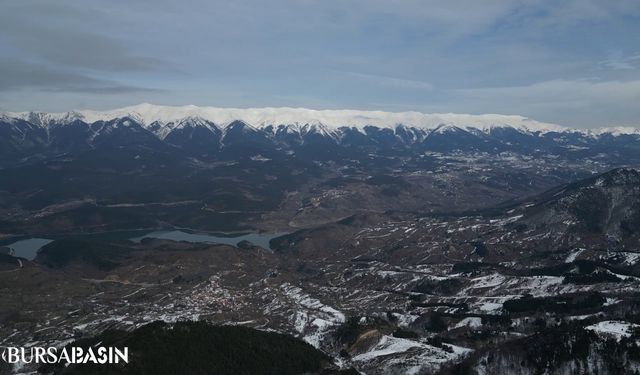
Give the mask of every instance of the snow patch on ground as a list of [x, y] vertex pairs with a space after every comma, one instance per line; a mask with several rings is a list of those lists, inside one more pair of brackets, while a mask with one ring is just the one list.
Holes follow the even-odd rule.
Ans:
[[570, 263], [576, 260], [576, 258], [586, 249], [577, 249], [579, 250], [575, 251], [572, 253], [565, 259], [565, 263]]
[[503, 303], [488, 302], [484, 302], [478, 306], [478, 309], [483, 312], [490, 312], [494, 313], [502, 309], [503, 305]]
[[585, 329], [593, 331], [600, 335], [607, 337], [612, 337], [619, 341], [621, 338], [631, 336], [633, 329], [640, 327], [640, 325], [626, 322], [622, 321], [602, 321], [592, 325], [585, 327]]
[[473, 289], [483, 288], [496, 287], [500, 285], [505, 281], [505, 277], [499, 273], [495, 273], [490, 275], [476, 278], [470, 280], [472, 286], [470, 287]]
[[640, 260], [640, 253], [634, 252], [620, 252], [618, 254], [624, 257], [624, 263], [627, 265], [633, 265], [639, 262]]
[[353, 361], [360, 362], [369, 361], [378, 357], [399, 353], [403, 353], [413, 348], [427, 347], [425, 345], [418, 342], [406, 339], [393, 337], [384, 335], [371, 351], [353, 357]]
[[482, 326], [482, 319], [479, 317], [469, 317], [462, 319], [460, 322], [455, 325], [455, 328], [467, 327], [472, 328], [478, 328]]
[[466, 355], [472, 351], [471, 349], [448, 344], [444, 344], [443, 348], [437, 347], [421, 342], [400, 338], [393, 337], [384, 335], [371, 350], [353, 357], [351, 361], [363, 364], [367, 373], [370, 367], [372, 373], [379, 373], [384, 374], [388, 373], [411, 374], [431, 373], [442, 365], [455, 359]]
[[294, 312], [291, 316], [291, 321], [296, 331], [301, 335], [303, 340], [317, 348], [319, 348], [322, 340], [331, 328], [346, 321], [345, 315], [332, 307], [324, 304], [317, 299], [313, 298], [304, 292], [301, 288], [285, 283], [280, 288], [286, 300], [293, 304], [293, 308]]
[[407, 327], [416, 321], [420, 316], [418, 315], [393, 313], [393, 315], [397, 320], [397, 325], [401, 327]]

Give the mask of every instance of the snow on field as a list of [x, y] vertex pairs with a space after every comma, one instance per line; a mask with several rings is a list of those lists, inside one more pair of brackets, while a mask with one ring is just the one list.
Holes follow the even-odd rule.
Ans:
[[570, 254], [565, 260], [565, 263], [570, 263], [576, 260], [576, 258], [586, 249], [578, 249]]
[[524, 294], [527, 293], [537, 297], [556, 295], [558, 292], [558, 288], [567, 286], [563, 284], [564, 278], [557, 276], [533, 276], [531, 277], [518, 277], [509, 279], [504, 285], [512, 292], [516, 292]]
[[599, 313], [587, 314], [580, 315], [568, 316], [566, 319], [570, 321], [575, 320], [584, 320], [589, 318], [594, 317], [604, 316], [604, 313], [600, 312]]
[[515, 298], [518, 298], [518, 295], [505, 295], [501, 296], [481, 297], [470, 297], [463, 300], [459, 300], [459, 302], [463, 302], [468, 304], [469, 308], [469, 312], [473, 313], [492, 314], [497, 314], [501, 312], [503, 307], [503, 303], [508, 300]]
[[296, 302], [299, 306], [329, 315], [331, 320], [339, 322], [345, 322], [345, 315], [339, 311], [325, 304], [303, 292], [301, 288], [293, 286], [287, 283], [281, 285], [281, 289], [287, 297]]
[[427, 347], [428, 346], [415, 341], [384, 335], [371, 351], [353, 357], [353, 361], [360, 362], [369, 361], [375, 358], [392, 354], [403, 353], [413, 348]]
[[420, 317], [419, 315], [407, 314], [393, 313], [393, 315], [397, 320], [397, 322], [398, 326], [403, 327], [407, 327], [413, 323]]
[[464, 327], [477, 328], [482, 326], [482, 319], [479, 317], [469, 317], [462, 319], [460, 322], [455, 325], [455, 329], [456, 328]]
[[505, 276], [498, 273], [494, 273], [489, 275], [478, 277], [470, 280], [470, 286], [461, 292], [460, 295], [476, 295], [480, 292], [486, 296], [498, 296], [507, 294], [511, 295], [522, 294], [531, 294], [535, 296], [557, 295], [560, 291], [573, 286], [568, 286], [563, 283], [564, 278], [556, 276], [537, 276], [523, 277]]
[[[466, 348], [448, 344], [444, 348], [437, 347], [416, 341], [384, 335], [371, 350], [353, 357], [352, 361], [364, 364], [366, 373], [378, 373], [383, 374], [389, 373], [408, 374], [430, 373], [443, 364], [470, 353], [472, 350]], [[371, 368], [371, 372], [367, 367]]]
[[608, 297], [607, 296], [606, 301], [603, 305], [604, 306], [608, 306], [616, 304], [621, 302], [623, 300], [616, 298], [612, 298]]
[[308, 333], [302, 339], [318, 349], [322, 340], [327, 332], [331, 327], [335, 325], [335, 322], [330, 321], [318, 318], [314, 318], [310, 323], [306, 325], [305, 329]]
[[280, 288], [287, 302], [291, 303], [294, 311], [291, 316], [291, 320], [297, 332], [302, 335], [303, 340], [317, 348], [319, 347], [322, 340], [329, 330], [336, 325], [345, 322], [346, 319], [343, 313], [306, 294], [301, 288], [285, 283]]
[[488, 302], [484, 302], [479, 305], [478, 308], [480, 311], [490, 313], [494, 313], [502, 309], [503, 303]]
[[634, 252], [619, 252], [618, 254], [624, 257], [624, 263], [628, 265], [633, 265], [640, 261], [640, 253]]
[[524, 216], [522, 215], [517, 215], [515, 216], [501, 219], [497, 219], [489, 220], [490, 223], [495, 225], [502, 226], [503, 226], [507, 224], [512, 223], [518, 220]]
[[595, 332], [600, 335], [607, 337], [612, 337], [619, 341], [622, 338], [631, 336], [633, 329], [640, 327], [640, 325], [626, 322], [622, 321], [602, 321], [595, 324], [585, 327], [585, 329], [591, 330]]
[[471, 285], [470, 289], [476, 289], [483, 288], [496, 287], [500, 285], [504, 282], [506, 278], [502, 275], [498, 273], [493, 274], [476, 278], [470, 280]]

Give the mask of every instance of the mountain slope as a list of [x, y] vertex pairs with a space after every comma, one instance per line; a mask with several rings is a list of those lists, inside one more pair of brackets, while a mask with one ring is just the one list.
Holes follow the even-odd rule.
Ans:
[[625, 168], [619, 168], [589, 179], [579, 181], [568, 185], [557, 191], [553, 191], [540, 196], [536, 204], [524, 210], [522, 221], [538, 227], [554, 227], [571, 226], [575, 231], [603, 234], [618, 238], [630, 236], [637, 236], [637, 232], [640, 227], [640, 173], [637, 169]]

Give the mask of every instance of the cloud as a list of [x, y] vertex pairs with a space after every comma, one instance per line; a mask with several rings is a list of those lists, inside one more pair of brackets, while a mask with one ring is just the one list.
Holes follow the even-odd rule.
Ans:
[[[60, 110], [72, 109], [78, 104], [105, 107], [157, 100], [167, 104], [187, 104], [243, 106], [270, 105], [321, 107], [431, 110], [441, 112], [491, 112], [520, 113], [552, 122], [573, 123], [632, 120], [639, 114], [633, 101], [640, 64], [632, 57], [638, 54], [640, 5], [637, 0], [568, 0], [564, 1], [516, 0], [270, 0], [190, 0], [187, 4], [170, 0], [55, 0], [0, 0], [1, 91], [4, 106], [42, 105]], [[148, 87], [163, 87], [162, 93]]]
[[637, 124], [640, 117], [640, 109], [637, 105], [640, 100], [640, 80], [624, 81], [599, 81], [583, 79], [584, 80], [551, 80], [520, 86], [483, 88], [454, 90], [452, 94], [454, 99], [460, 101], [470, 108], [487, 112], [494, 111], [504, 113], [517, 113], [531, 116], [539, 119], [560, 122], [567, 125], [578, 127], [590, 127], [607, 125], [615, 123], [629, 123], [633, 121]]
[[618, 0], [612, 1], [590, 0], [568, 0], [560, 2], [551, 1], [547, 2], [538, 2], [537, 6], [531, 6], [544, 11], [543, 16], [537, 18], [548, 26], [558, 26], [567, 27], [583, 22], [615, 22], [621, 17], [625, 17], [636, 16], [640, 14], [640, 8], [636, 0]]
[[615, 70], [636, 70], [640, 65], [640, 55], [633, 55], [624, 57], [618, 56], [612, 56], [611, 58], [601, 61], [600, 65], [604, 68]]
[[351, 76], [378, 86], [401, 89], [418, 90], [431, 90], [435, 87], [431, 83], [423, 81], [399, 78], [379, 75], [350, 72], [346, 73]]
[[41, 91], [46, 92], [50, 92], [54, 93], [63, 92], [83, 93], [87, 94], [106, 95], [128, 94], [133, 93], [163, 93], [165, 90], [153, 88], [142, 87], [123, 85], [117, 83], [103, 82], [102, 85], [92, 87], [90, 86], [70, 86], [58, 88], [46, 88]]
[[621, 82], [623, 81], [596, 81], [583, 79], [585, 80], [555, 80], [540, 82], [523, 86], [464, 89], [455, 91], [465, 97], [480, 98], [508, 98], [525, 102], [543, 103], [561, 105], [571, 102], [579, 103], [589, 100], [599, 100], [605, 102], [611, 101], [616, 102], [640, 99], [640, 80]]
[[160, 70], [166, 65], [161, 59], [138, 54], [127, 45], [127, 40], [119, 40], [111, 35], [112, 31], [103, 28], [105, 21], [115, 22], [109, 19], [109, 13], [90, 6], [81, 6], [61, 0], [56, 2], [36, 1], [25, 2], [8, 0], [0, 5], [0, 47], [4, 52], [0, 64], [0, 91], [7, 92], [18, 90], [37, 90], [54, 94], [61, 92], [73, 92], [99, 95], [154, 91], [153, 89], [129, 83], [120, 83], [121, 79], [130, 80], [130, 73], [143, 74]]
[[0, 92], [8, 92], [13, 90], [34, 89], [52, 92], [81, 92], [99, 94], [104, 94], [127, 93], [141, 91], [156, 91], [151, 89], [121, 84], [112, 81], [99, 79], [84, 75], [76, 72], [60, 70], [43, 65], [8, 59], [4, 59], [0, 61]]
[[[61, 3], [47, 3], [32, 2], [24, 4], [20, 3], [13, 6], [7, 6], [0, 14], [0, 40], [27, 56], [44, 62], [99, 71], [142, 71], [155, 69], [164, 65], [161, 59], [136, 55], [123, 43], [108, 35], [109, 30], [103, 30], [100, 34], [100, 14], [89, 12], [78, 7], [66, 6]], [[80, 17], [87, 17], [95, 22], [95, 28], [77, 21]]]

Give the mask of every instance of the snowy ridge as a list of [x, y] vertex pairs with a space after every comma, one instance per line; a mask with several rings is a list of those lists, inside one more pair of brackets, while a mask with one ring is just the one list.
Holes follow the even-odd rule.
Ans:
[[435, 129], [442, 126], [481, 130], [487, 132], [494, 128], [510, 127], [527, 132], [561, 132], [569, 130], [561, 125], [539, 122], [522, 116], [490, 114], [475, 115], [446, 113], [447, 114], [428, 114], [417, 112], [395, 112], [348, 110], [316, 110], [301, 108], [249, 108], [245, 109], [233, 108], [200, 107], [191, 105], [183, 106], [160, 106], [147, 103], [108, 111], [95, 111], [87, 110], [59, 113], [13, 112], [6, 113], [6, 116], [25, 120], [36, 124], [45, 126], [53, 122], [68, 122], [78, 119], [91, 123], [125, 117], [129, 117], [147, 127], [155, 122], [165, 124], [178, 122], [187, 118], [197, 118], [211, 122], [223, 128], [234, 121], [239, 120], [258, 128], [263, 128], [270, 125], [313, 125], [325, 127], [329, 130], [345, 127], [353, 127], [361, 129], [368, 125], [383, 128], [394, 128], [400, 125], [425, 129]]
[[442, 133], [458, 129], [468, 131], [489, 133], [492, 129], [503, 128], [512, 128], [524, 133], [543, 134], [551, 132], [578, 133], [594, 137], [605, 135], [640, 135], [640, 128], [628, 126], [620, 127], [606, 127], [594, 129], [574, 129], [551, 123], [540, 122], [523, 116], [516, 115], [482, 114], [478, 115], [447, 113], [396, 112], [353, 110], [320, 110], [287, 107], [241, 108], [201, 107], [192, 105], [180, 106], [163, 106], [144, 103], [117, 109], [104, 111], [84, 110], [56, 113], [34, 112], [8, 112], [0, 113], [0, 120], [11, 123], [13, 119], [25, 120], [35, 125], [45, 127], [73, 122], [79, 120], [90, 124], [99, 121], [107, 121], [128, 117], [148, 128], [152, 125], [163, 127], [171, 123], [171, 128], [153, 131], [162, 138], [179, 124], [203, 125], [223, 129], [235, 121], [241, 121], [257, 129], [282, 125], [305, 132], [310, 130], [327, 135], [342, 127], [348, 127], [362, 130], [365, 126], [394, 129], [400, 126], [410, 127]]
[[610, 134], [614, 136], [634, 134], [640, 134], [640, 128], [626, 126], [624, 127], [607, 127], [596, 129], [591, 130], [591, 133], [595, 135]]
[[174, 130], [178, 129], [182, 129], [190, 126], [199, 127], [203, 127], [213, 131], [216, 127], [215, 124], [200, 117], [186, 117], [178, 120], [166, 123], [162, 123], [159, 121], [154, 121], [150, 123], [143, 123], [148, 126], [150, 124], [157, 123], [161, 124], [158, 130], [154, 131], [160, 139], [164, 139]]

